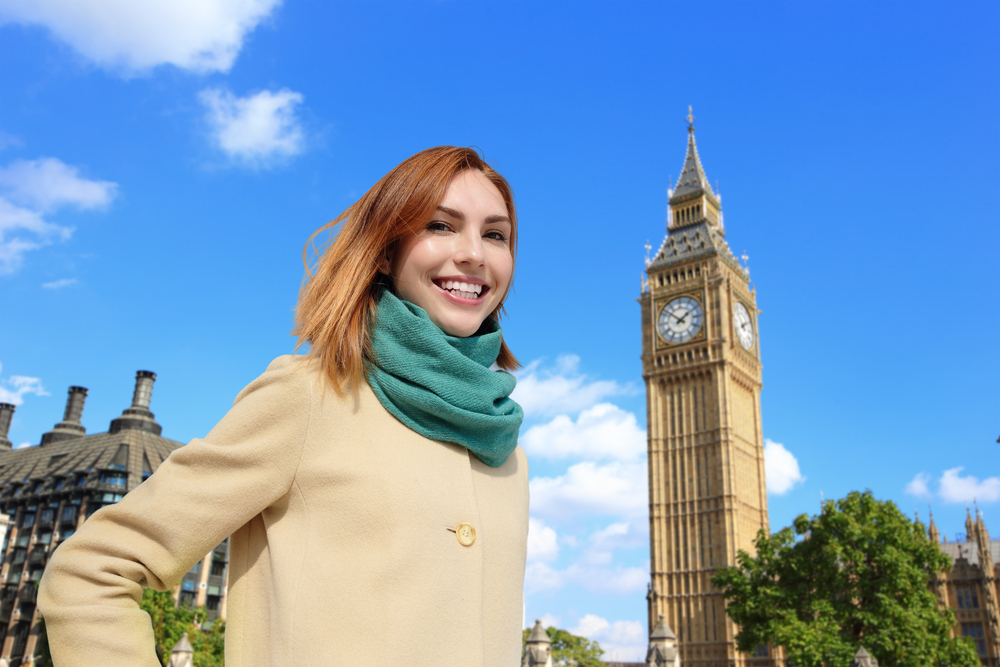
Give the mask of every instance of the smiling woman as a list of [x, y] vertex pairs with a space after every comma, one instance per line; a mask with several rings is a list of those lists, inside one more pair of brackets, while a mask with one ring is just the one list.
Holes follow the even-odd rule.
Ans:
[[479, 171], [465, 170], [453, 178], [435, 212], [435, 217], [403, 241], [391, 265], [392, 282], [399, 296], [423, 308], [433, 322], [449, 335], [464, 337], [474, 334], [493, 313], [506, 295], [513, 272], [513, 259], [510, 249], [512, 224], [500, 191]]
[[234, 407], [207, 436], [175, 451], [149, 479], [119, 502], [98, 512], [52, 556], [39, 590], [38, 604], [44, 615], [56, 667], [157, 665], [149, 617], [137, 607], [144, 586], [169, 591], [203, 554], [232, 534], [225, 660], [230, 667], [355, 664], [356, 654], [336, 647], [363, 648], [365, 665], [438, 664], [498, 666], [518, 663], [528, 520], [527, 465], [516, 439], [524, 412], [510, 397], [516, 381], [506, 370], [518, 367], [496, 322], [512, 280], [517, 218], [509, 184], [469, 148], [439, 147], [418, 153], [395, 168], [326, 228], [341, 227], [300, 292], [295, 331], [310, 353], [277, 359], [237, 397]]

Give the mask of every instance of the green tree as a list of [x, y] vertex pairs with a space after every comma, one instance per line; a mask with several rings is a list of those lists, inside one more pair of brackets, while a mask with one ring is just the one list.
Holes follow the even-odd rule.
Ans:
[[194, 611], [183, 606], [176, 605], [172, 592], [168, 591], [157, 591], [150, 588], [146, 588], [139, 606], [150, 615], [156, 643], [157, 656], [163, 665], [167, 664], [172, 649], [186, 631], [190, 640], [195, 631], [195, 622], [196, 616]]
[[189, 636], [194, 652], [193, 659], [194, 667], [224, 667], [224, 655], [225, 621], [217, 620], [208, 627], [203, 626], [201, 630]]
[[224, 649], [225, 621], [217, 621], [202, 628], [202, 624], [209, 614], [204, 607], [198, 607], [193, 610], [183, 606], [176, 606], [172, 592], [162, 592], [146, 588], [139, 606], [150, 615], [155, 638], [157, 656], [163, 665], [168, 664], [172, 649], [186, 632], [194, 652], [193, 657], [194, 667], [222, 667], [224, 663]]
[[756, 557], [740, 550], [736, 566], [720, 570], [712, 578], [713, 584], [722, 590], [727, 601], [727, 613], [740, 628], [736, 638], [739, 650], [749, 652], [762, 643], [783, 646], [787, 657], [801, 667], [846, 667], [861, 644], [885, 667], [929, 667], [946, 663], [952, 667], [979, 667], [980, 663], [970, 642], [950, 637], [956, 619], [950, 609], [940, 609], [928, 586], [928, 575], [950, 569], [951, 560], [928, 539], [923, 525], [909, 520], [892, 502], [880, 502], [868, 491], [853, 492], [841, 500], [824, 502], [820, 515], [796, 517], [793, 525], [769, 537], [762, 529], [755, 540]]
[[[600, 647], [598, 642], [574, 635], [565, 630], [549, 627], [546, 632], [552, 642], [551, 647], [552, 651], [553, 663], [557, 663], [561, 660], [567, 661], [563, 664], [576, 664], [582, 667], [604, 667], [604, 662], [600, 659], [604, 652]], [[530, 629], [525, 629], [522, 634], [522, 650], [530, 633]]]

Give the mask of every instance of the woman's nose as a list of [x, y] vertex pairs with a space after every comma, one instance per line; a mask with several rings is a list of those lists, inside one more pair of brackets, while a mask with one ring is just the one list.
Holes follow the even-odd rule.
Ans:
[[467, 263], [475, 265], [482, 265], [484, 262], [484, 252], [482, 240], [478, 233], [472, 233], [464, 232], [458, 236], [455, 260], [458, 263]]

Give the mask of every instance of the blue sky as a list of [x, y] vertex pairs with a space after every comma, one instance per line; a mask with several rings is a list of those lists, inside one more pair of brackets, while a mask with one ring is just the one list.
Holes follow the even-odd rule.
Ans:
[[83, 424], [98, 433], [128, 405], [136, 369], [158, 372], [152, 407], [167, 436], [182, 442], [205, 433], [272, 357], [292, 351], [291, 312], [302, 277], [301, 251], [308, 234], [339, 213], [401, 159], [439, 144], [476, 145], [515, 188], [521, 223], [518, 260], [505, 335], [525, 366], [518, 392], [528, 416], [521, 434], [532, 464], [532, 530], [525, 612], [594, 638], [618, 658], [642, 657], [648, 565], [644, 442], [645, 402], [641, 376], [638, 295], [647, 239], [656, 248], [665, 234], [666, 188], [683, 166], [687, 105], [694, 105], [699, 149], [708, 177], [722, 192], [729, 245], [737, 255], [747, 253], [760, 308], [764, 436], [783, 448], [769, 448], [770, 522], [775, 530], [827, 499], [865, 488], [925, 517], [930, 502], [943, 534], [962, 533], [966, 500], [976, 497], [993, 532], [999, 534], [1000, 252], [1000, 5], [987, 2], [360, 2], [188, 1], [132, 3], [0, 0], [0, 398], [18, 403], [10, 440], [33, 445], [61, 416], [69, 384], [90, 388]]

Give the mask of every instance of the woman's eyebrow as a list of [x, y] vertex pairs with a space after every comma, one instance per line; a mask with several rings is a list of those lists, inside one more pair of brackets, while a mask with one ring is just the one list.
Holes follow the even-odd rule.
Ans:
[[[454, 218], [465, 221], [465, 214], [457, 210], [442, 205], [438, 205], [437, 210], [442, 212]], [[499, 222], [511, 222], [509, 216], [503, 215], [493, 215], [486, 218], [484, 222], [487, 224], [491, 224]]]

